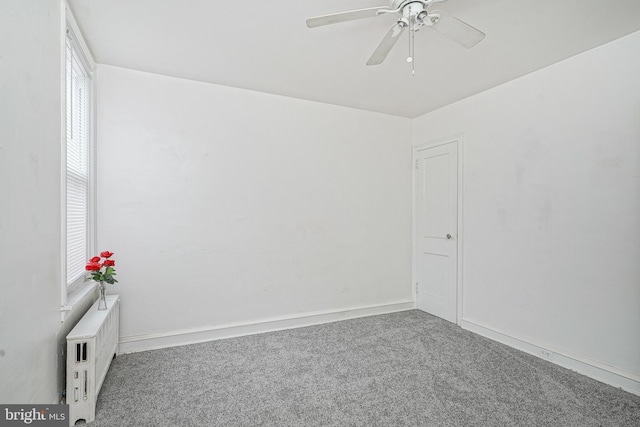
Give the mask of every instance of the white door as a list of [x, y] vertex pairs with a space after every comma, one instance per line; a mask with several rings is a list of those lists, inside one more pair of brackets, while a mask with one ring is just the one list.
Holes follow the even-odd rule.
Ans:
[[416, 250], [417, 308], [457, 324], [457, 198], [458, 176], [457, 141], [442, 145], [417, 150], [416, 163], [416, 219], [417, 223]]

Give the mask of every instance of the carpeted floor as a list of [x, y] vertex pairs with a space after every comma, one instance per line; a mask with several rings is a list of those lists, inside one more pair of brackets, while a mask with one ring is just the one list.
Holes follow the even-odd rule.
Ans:
[[113, 362], [98, 399], [95, 426], [456, 426], [640, 426], [640, 397], [606, 385], [540, 359], [479, 336], [423, 312], [412, 310], [303, 328], [119, 356]]

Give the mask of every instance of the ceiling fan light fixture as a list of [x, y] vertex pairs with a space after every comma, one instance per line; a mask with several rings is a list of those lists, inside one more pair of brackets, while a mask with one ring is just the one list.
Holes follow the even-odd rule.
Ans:
[[306, 24], [310, 28], [360, 19], [376, 17], [389, 14], [397, 14], [401, 16], [387, 32], [385, 36], [365, 65], [378, 65], [383, 62], [404, 31], [408, 28], [410, 35], [410, 54], [407, 62], [414, 62], [414, 46], [413, 42], [414, 34], [425, 26], [430, 28], [466, 48], [472, 48], [485, 37], [484, 33], [443, 11], [436, 11], [429, 13], [428, 8], [433, 4], [440, 3], [447, 0], [388, 0], [389, 6], [383, 6], [337, 13], [307, 19]]

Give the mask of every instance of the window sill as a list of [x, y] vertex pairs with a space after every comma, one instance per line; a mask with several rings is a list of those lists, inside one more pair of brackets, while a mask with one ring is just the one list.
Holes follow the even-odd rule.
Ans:
[[60, 307], [61, 315], [61, 322], [64, 322], [67, 314], [73, 311], [76, 306], [94, 295], [94, 293], [97, 288], [97, 283], [93, 281], [90, 281], [83, 284], [79, 287], [71, 292], [67, 296], [67, 304]]

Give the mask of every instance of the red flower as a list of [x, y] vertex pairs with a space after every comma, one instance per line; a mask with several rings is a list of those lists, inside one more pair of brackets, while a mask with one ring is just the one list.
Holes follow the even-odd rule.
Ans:
[[110, 260], [108, 259], [104, 261], [103, 265], [106, 266], [115, 266], [115, 262], [114, 260]]
[[101, 259], [100, 257], [94, 256], [96, 257], [92, 257], [89, 261], [89, 263], [99, 263]]
[[85, 268], [88, 271], [96, 271], [100, 270], [101, 266], [101, 264], [95, 262], [91, 262], [87, 264]]
[[100, 256], [106, 258], [110, 258], [113, 254], [113, 252], [105, 251], [101, 253], [100, 252]]

